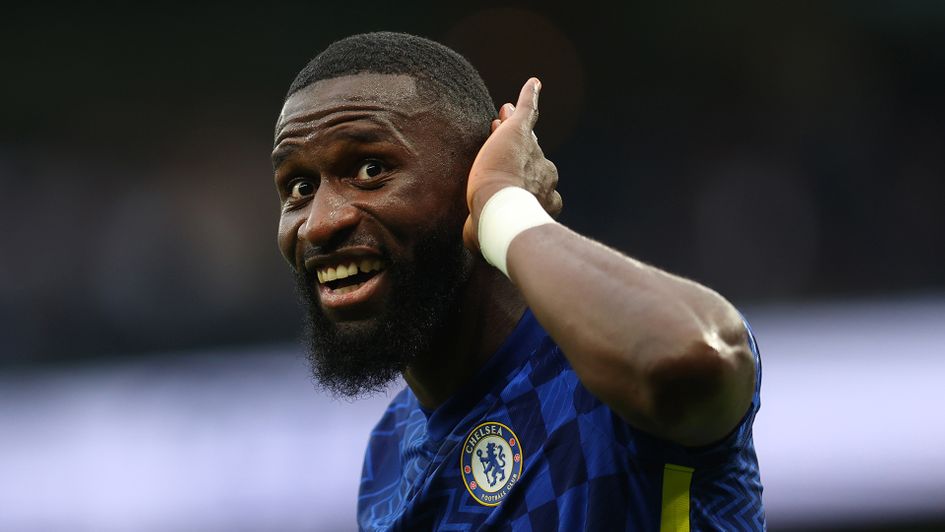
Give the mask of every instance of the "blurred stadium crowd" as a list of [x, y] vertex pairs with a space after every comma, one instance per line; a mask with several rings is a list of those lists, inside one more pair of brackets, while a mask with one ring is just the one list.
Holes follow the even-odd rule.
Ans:
[[277, 210], [268, 161], [272, 126], [287, 84], [305, 61], [327, 42], [353, 31], [396, 28], [438, 38], [465, 53], [482, 71], [497, 100], [511, 99], [519, 82], [534, 73], [546, 82], [539, 131], [546, 149], [561, 171], [566, 223], [632, 255], [702, 281], [741, 303], [940, 291], [945, 287], [945, 98], [945, 11], [936, 3], [871, 4], [838, 2], [765, 6], [750, 4], [613, 7], [612, 14], [591, 10], [434, 7], [414, 17], [393, 6], [321, 8], [313, 4], [272, 10], [196, 7], [181, 12], [131, 12], [132, 8], [93, 11], [73, 6], [51, 20], [26, 6], [5, 17], [2, 46], [7, 79], [0, 87], [0, 250], [0, 362], [63, 359], [191, 347], [293, 339], [298, 326], [290, 280], [273, 244]]

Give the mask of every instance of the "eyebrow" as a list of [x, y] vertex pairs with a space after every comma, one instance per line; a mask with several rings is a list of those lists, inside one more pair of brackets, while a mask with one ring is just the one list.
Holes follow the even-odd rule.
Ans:
[[299, 148], [299, 146], [294, 144], [290, 144], [288, 145], [282, 145], [274, 150], [271, 156], [273, 168], [278, 167], [288, 159], [292, 157]]

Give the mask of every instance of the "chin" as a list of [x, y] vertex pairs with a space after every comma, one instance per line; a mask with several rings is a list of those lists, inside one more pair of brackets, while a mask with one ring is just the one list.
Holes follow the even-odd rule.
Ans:
[[309, 356], [315, 378], [323, 387], [340, 395], [355, 396], [384, 389], [414, 361], [428, 354], [437, 339], [443, 337], [460, 308], [460, 295], [469, 278], [472, 261], [468, 251], [462, 244], [461, 233], [442, 228], [443, 234], [430, 234], [417, 245], [414, 256], [424, 259], [405, 262], [393, 260], [375, 290], [357, 301], [335, 300], [332, 307], [323, 306], [313, 279], [297, 272], [299, 293], [309, 316], [307, 325]]

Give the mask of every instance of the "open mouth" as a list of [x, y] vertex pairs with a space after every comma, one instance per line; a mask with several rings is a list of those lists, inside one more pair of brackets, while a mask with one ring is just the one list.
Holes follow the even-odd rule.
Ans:
[[342, 295], [356, 291], [384, 270], [384, 264], [378, 259], [363, 259], [359, 261], [351, 261], [346, 264], [339, 264], [333, 267], [319, 268], [316, 272], [319, 283], [333, 295]]

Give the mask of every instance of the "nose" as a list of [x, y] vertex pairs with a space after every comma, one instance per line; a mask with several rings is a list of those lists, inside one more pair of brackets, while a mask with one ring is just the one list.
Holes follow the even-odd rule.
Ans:
[[338, 190], [336, 185], [330, 181], [324, 180], [316, 191], [309, 205], [306, 220], [299, 226], [298, 233], [299, 239], [314, 247], [326, 248], [331, 249], [344, 239], [357, 224], [360, 218], [358, 209]]

